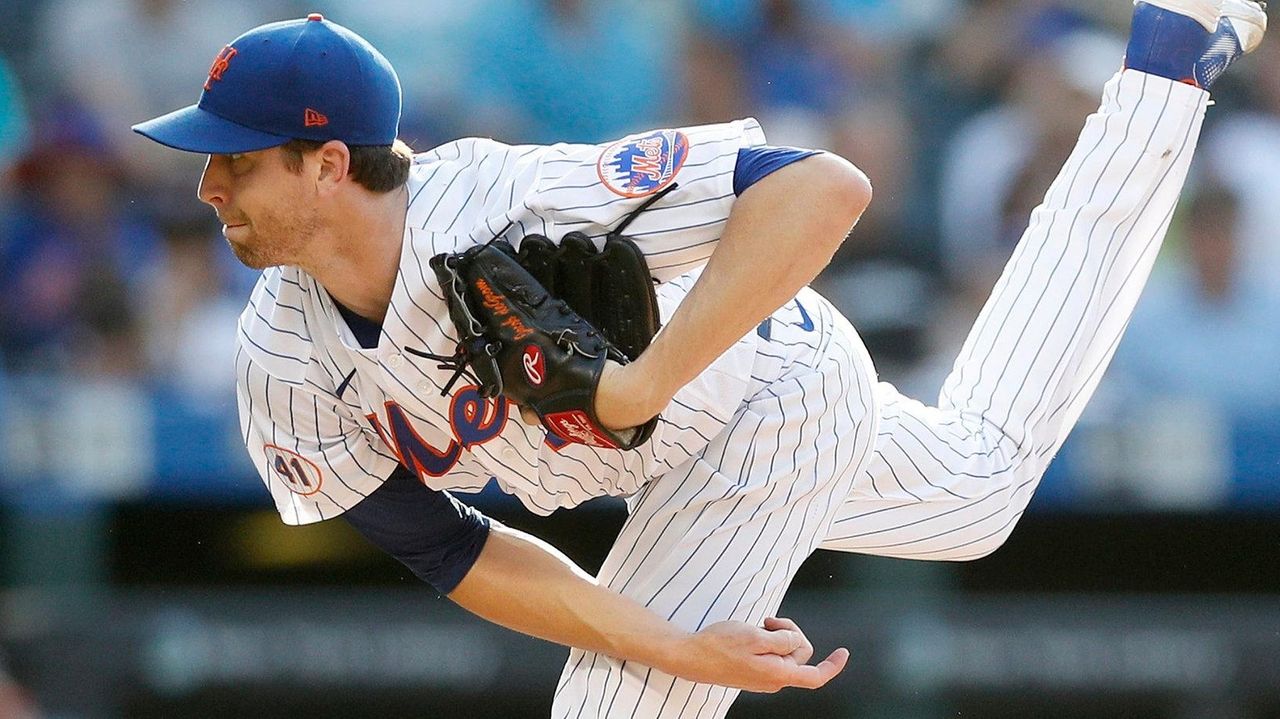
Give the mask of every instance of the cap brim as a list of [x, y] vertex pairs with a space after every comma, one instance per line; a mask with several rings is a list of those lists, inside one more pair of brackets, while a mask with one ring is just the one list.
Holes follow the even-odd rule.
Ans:
[[132, 126], [134, 131], [156, 142], [178, 150], [208, 154], [225, 154], [255, 151], [277, 146], [287, 143], [291, 138], [255, 130], [230, 121], [202, 109], [196, 104]]

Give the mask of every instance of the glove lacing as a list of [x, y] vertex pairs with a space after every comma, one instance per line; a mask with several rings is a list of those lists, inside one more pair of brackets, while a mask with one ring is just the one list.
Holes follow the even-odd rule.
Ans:
[[437, 368], [453, 372], [441, 391], [441, 396], [447, 396], [459, 379], [465, 376], [478, 387], [482, 396], [488, 398], [498, 396], [503, 390], [501, 372], [493, 372], [496, 383], [485, 383], [470, 367], [477, 357], [485, 357], [496, 365], [496, 356], [501, 348], [500, 343], [487, 341], [483, 335], [484, 327], [471, 313], [464, 298], [465, 288], [455, 266], [456, 262], [451, 258], [444, 264], [450, 271], [450, 285], [444, 289], [450, 293], [452, 301], [466, 317], [469, 337], [462, 337], [457, 344], [453, 355], [442, 355], [406, 347], [405, 350], [417, 356], [438, 362]]
[[[492, 387], [483, 382], [469, 366], [473, 361], [464, 343], [459, 342], [453, 355], [441, 355], [406, 347], [405, 351], [420, 357], [438, 362], [437, 369], [452, 371], [452, 374], [440, 392], [441, 396], [447, 396], [460, 378], [465, 377], [478, 387], [482, 396], [491, 397], [501, 393], [502, 389], [501, 374], [497, 375], [498, 381], [496, 387]], [[499, 347], [496, 343], [485, 343], [482, 338], [476, 338], [478, 350], [491, 358], [495, 357]]]

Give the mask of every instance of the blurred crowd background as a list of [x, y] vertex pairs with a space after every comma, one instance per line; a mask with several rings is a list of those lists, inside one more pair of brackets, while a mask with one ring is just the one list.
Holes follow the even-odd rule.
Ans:
[[[313, 0], [0, 0], [0, 508], [1, 581], [0, 640], [15, 680], [6, 684], [0, 659], [0, 716], [267, 716], [268, 709], [213, 711], [207, 687], [172, 677], [187, 626], [170, 616], [155, 626], [129, 612], [177, 586], [207, 592], [228, 585], [406, 584], [405, 575], [315, 529], [282, 534], [238, 439], [231, 363], [236, 320], [256, 277], [227, 253], [213, 214], [194, 197], [203, 157], [165, 150], [129, 132], [130, 124], [195, 101], [216, 51], [252, 25], [318, 11], [364, 35], [391, 59], [405, 88], [402, 138], [419, 151], [461, 136], [484, 135], [508, 142], [605, 141], [641, 129], [758, 117], [772, 143], [831, 149], [864, 168], [877, 190], [873, 206], [817, 284], [859, 327], [884, 378], [931, 401], [983, 300], [1123, 53], [1130, 2], [1116, 0]], [[1273, 38], [1221, 81], [1187, 190], [1153, 277], [1098, 395], [1047, 477], [1026, 520], [1040, 542], [1107, 536], [1119, 543], [1084, 551], [1133, 551], [1133, 535], [1214, 526], [1199, 537], [1231, 577], [1208, 573], [1195, 592], [1275, 592], [1280, 504], [1280, 87], [1280, 43]], [[1207, 650], [1195, 637], [1150, 652], [1208, 652], [1173, 672], [1170, 686], [1131, 686], [1139, 701], [1071, 716], [1276, 717], [1274, 688], [1255, 701], [1213, 672], [1234, 644]], [[862, 680], [825, 716], [945, 716], [959, 702], [1015, 696], [976, 714], [992, 717], [1036, 692], [1074, 694], [1089, 686], [983, 685], [976, 674], [940, 679], [921, 668], [918, 686]], [[101, 640], [102, 613], [120, 611], [110, 622], [134, 643], [160, 642], [161, 679], [133, 678], [110, 687], [78, 683], [117, 647]], [[843, 557], [824, 566], [842, 588], [883, 610], [856, 590], [882, 575], [925, 594], [968, 581], [953, 571], [871, 563], [849, 570]], [[918, 647], [918, 625], [895, 650], [923, 667], [967, 657]], [[1237, 700], [1181, 697], [1179, 681], [1209, 674]], [[551, 527], [590, 564], [608, 539]], [[1117, 572], [1179, 573], [1156, 549]], [[618, 508], [579, 510], [582, 523], [610, 525]], [[545, 703], [558, 659], [554, 651], [533, 697]], [[987, 645], [951, 626], [951, 651]], [[474, 499], [497, 514], [509, 509], [499, 496]], [[981, 591], [1006, 583], [996, 573], [973, 585]], [[1165, 592], [1159, 581], [1117, 587]], [[463, 683], [449, 690], [463, 696], [480, 685]], [[1181, 523], [1160, 531], [1153, 516]], [[308, 680], [292, 668], [280, 682]], [[1119, 535], [1101, 530], [1127, 520]]]

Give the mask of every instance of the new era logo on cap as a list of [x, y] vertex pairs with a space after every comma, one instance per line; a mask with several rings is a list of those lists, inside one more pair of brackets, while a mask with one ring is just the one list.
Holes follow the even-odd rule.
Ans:
[[325, 115], [311, 108], [306, 108], [304, 112], [304, 127], [318, 127], [327, 125], [329, 121]]

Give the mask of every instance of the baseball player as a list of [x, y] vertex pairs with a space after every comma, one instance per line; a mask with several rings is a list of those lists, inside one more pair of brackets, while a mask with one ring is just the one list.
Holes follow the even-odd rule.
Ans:
[[[513, 146], [467, 138], [415, 156], [396, 141], [399, 89], [387, 61], [357, 35], [319, 16], [255, 28], [218, 53], [198, 104], [135, 127], [161, 144], [210, 155], [198, 195], [218, 212], [237, 257], [264, 272], [241, 319], [237, 364], [244, 440], [286, 523], [341, 517], [452, 599], [489, 620], [574, 647], [556, 691], [553, 716], [722, 717], [740, 689], [822, 685], [845, 664], [843, 649], [809, 667], [812, 649], [792, 623], [771, 618], [799, 564], [816, 548], [925, 559], [969, 559], [991, 552], [1006, 538], [1109, 361], [1165, 233], [1193, 151], [1214, 78], [1262, 39], [1266, 15], [1249, 0], [1157, 0], [1137, 3], [1126, 60], [1025, 234], [972, 331], [935, 408], [904, 397], [880, 382], [851, 325], [805, 284], [823, 267], [871, 198], [868, 182], [855, 167], [826, 153], [769, 147], [755, 121], [644, 132], [604, 145]], [[428, 267], [430, 258], [489, 242], [578, 231], [600, 240], [625, 220], [658, 281], [664, 328], [634, 363], [606, 366], [593, 405], [602, 424], [617, 431], [661, 417], [649, 441], [632, 450], [605, 449], [527, 424], [504, 397], [490, 397], [439, 361], [458, 341], [443, 290]], [[627, 496], [630, 514], [595, 584], [549, 548], [486, 519], [452, 499], [448, 490], [476, 490], [491, 480], [541, 514], [604, 494]]]

